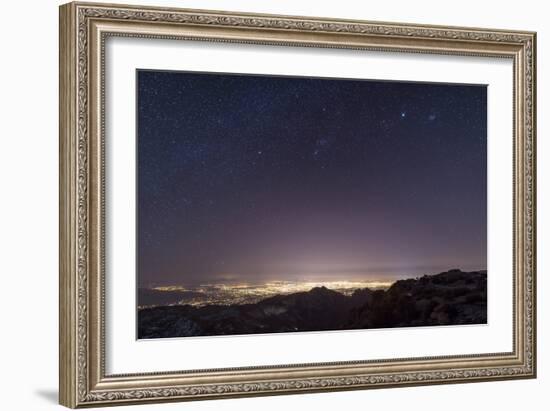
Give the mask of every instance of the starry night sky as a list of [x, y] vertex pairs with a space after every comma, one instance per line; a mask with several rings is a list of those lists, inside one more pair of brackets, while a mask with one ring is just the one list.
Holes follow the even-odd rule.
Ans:
[[137, 70], [138, 121], [138, 279], [140, 286], [221, 282], [281, 280], [341, 280], [408, 277], [455, 269], [486, 269], [487, 185], [486, 160], [487, 151], [486, 86], [464, 85], [175, 72]]

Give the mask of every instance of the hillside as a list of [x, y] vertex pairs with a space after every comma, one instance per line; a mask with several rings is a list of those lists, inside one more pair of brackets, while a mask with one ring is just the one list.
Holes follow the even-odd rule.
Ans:
[[459, 270], [452, 270], [435, 275], [397, 281], [388, 290], [357, 289], [350, 297], [321, 286], [309, 291], [271, 297], [253, 304], [194, 307], [189, 305], [146, 308], [138, 310], [138, 338], [151, 338], [224, 335], [357, 329], [470, 324], [484, 324], [487, 320], [487, 277], [485, 272], [463, 272]]

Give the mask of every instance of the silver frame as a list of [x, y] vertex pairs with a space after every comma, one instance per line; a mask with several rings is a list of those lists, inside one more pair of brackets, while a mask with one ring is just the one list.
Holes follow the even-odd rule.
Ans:
[[[292, 393], [528, 378], [536, 377], [536, 320], [535, 295], [536, 250], [535, 119], [536, 34], [530, 32], [324, 19], [314, 18], [85, 3], [68, 3], [60, 8], [60, 403], [69, 407], [76, 407]], [[247, 43], [253, 44], [391, 51], [409, 53], [467, 55], [513, 59], [515, 76], [510, 83], [514, 90], [514, 228], [514, 346], [512, 352], [475, 355], [291, 365], [124, 375], [105, 375], [104, 262], [104, 200], [104, 92], [105, 39], [112, 36]]]

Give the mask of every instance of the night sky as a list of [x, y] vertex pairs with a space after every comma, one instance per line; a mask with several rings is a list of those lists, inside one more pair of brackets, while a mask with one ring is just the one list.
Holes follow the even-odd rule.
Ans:
[[486, 269], [487, 185], [486, 160], [487, 151], [486, 86], [464, 85], [175, 72], [137, 70], [138, 121], [138, 241], [137, 252], [139, 286], [217, 282], [260, 282], [270, 280], [338, 280], [395, 278], [437, 273], [451, 268]]

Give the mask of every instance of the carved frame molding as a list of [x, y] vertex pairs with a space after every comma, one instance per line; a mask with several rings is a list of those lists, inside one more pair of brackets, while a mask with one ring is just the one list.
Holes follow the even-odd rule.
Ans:
[[[60, 7], [60, 403], [70, 407], [241, 396], [479, 381], [516, 378], [532, 378], [536, 376], [535, 201], [535, 91], [536, 77], [535, 33], [311, 18], [84, 3], [70, 3]], [[279, 366], [115, 376], [105, 375], [104, 320], [104, 135], [104, 45], [108, 36], [205, 40], [273, 45], [346, 48], [403, 52], [487, 56], [514, 59], [514, 292], [514, 351], [510, 353], [491, 353], [482, 355], [401, 359]]]

